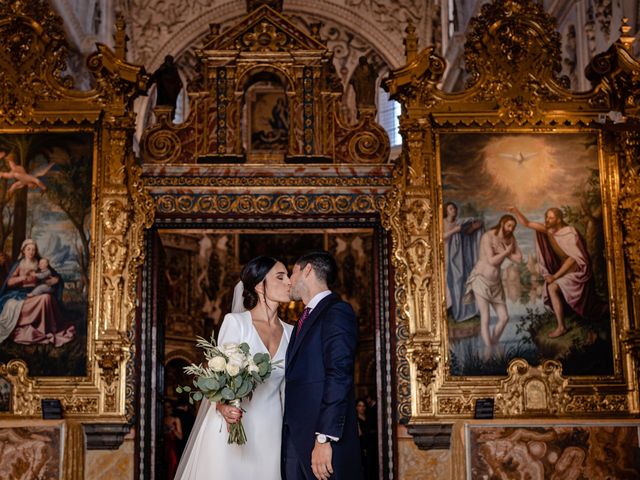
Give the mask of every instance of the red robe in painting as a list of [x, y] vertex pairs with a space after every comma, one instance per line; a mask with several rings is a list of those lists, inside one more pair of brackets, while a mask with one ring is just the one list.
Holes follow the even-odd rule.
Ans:
[[[565, 258], [570, 257], [575, 261], [575, 268], [556, 280], [566, 304], [576, 313], [583, 318], [596, 320], [601, 319], [607, 312], [609, 306], [599, 300], [596, 294], [590, 259], [583, 239], [577, 230], [570, 226], [564, 226], [553, 233], [553, 239], [558, 247], [555, 251], [550, 239], [546, 234], [536, 233], [536, 248], [540, 271], [543, 276], [547, 274], [552, 275], [559, 270]], [[551, 309], [551, 303], [547, 288], [546, 287], [543, 296], [544, 303]]]

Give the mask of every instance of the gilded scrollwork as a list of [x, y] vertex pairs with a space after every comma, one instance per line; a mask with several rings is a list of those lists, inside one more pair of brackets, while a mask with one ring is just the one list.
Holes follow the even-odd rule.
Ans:
[[103, 203], [103, 207], [101, 210], [104, 221], [105, 229], [105, 233], [113, 235], [123, 235], [127, 229], [129, 223], [127, 206], [119, 199], [109, 199]]
[[290, 38], [275, 25], [269, 22], [263, 21], [256, 25], [249, 31], [244, 33], [240, 41], [242, 45], [246, 47], [251, 51], [269, 51], [273, 52], [294, 49], [297, 45], [292, 44]]
[[292, 215], [310, 213], [377, 213], [384, 200], [382, 195], [371, 195], [367, 194], [355, 195], [334, 195], [326, 194], [310, 195], [274, 194], [242, 195], [224, 194], [176, 195], [162, 194], [155, 197], [157, 214], [231, 213], [250, 213]]
[[435, 379], [435, 374], [440, 360], [438, 352], [427, 345], [423, 345], [407, 351], [411, 367], [416, 371], [415, 376], [417, 383], [417, 399], [420, 413], [428, 415], [433, 414], [432, 397], [430, 394], [432, 384]]
[[502, 381], [499, 389], [500, 393], [496, 397], [495, 404], [496, 412], [501, 415], [508, 416], [547, 412], [554, 415], [565, 413], [568, 404], [571, 398], [567, 391], [568, 379], [562, 377], [562, 363], [552, 360], [547, 360], [538, 367], [532, 367], [524, 359], [514, 359], [508, 367], [508, 378]]
[[626, 233], [624, 245], [627, 261], [631, 271], [634, 288], [636, 292], [640, 292], [640, 164], [638, 160], [640, 153], [640, 136], [636, 131], [624, 132], [622, 137], [624, 160], [619, 205], [623, 225]]
[[414, 199], [409, 203], [406, 215], [406, 224], [408, 232], [412, 235], [417, 235], [424, 234], [427, 232], [432, 220], [432, 208], [430, 203], [427, 199], [421, 198]]
[[343, 163], [366, 164], [376, 164], [385, 163], [389, 157], [390, 149], [389, 139], [386, 132], [375, 120], [373, 115], [369, 114], [362, 116], [358, 122], [353, 125], [346, 125], [342, 119], [341, 114], [336, 113], [335, 117], [336, 129], [335, 135], [336, 153], [337, 158], [342, 159]]
[[455, 396], [451, 397], [443, 396], [439, 396], [437, 401], [438, 403], [438, 414], [446, 416], [467, 416], [473, 414], [474, 404], [473, 398], [462, 396]]
[[560, 35], [555, 29], [555, 20], [545, 12], [542, 5], [522, 0], [508, 0], [504, 2], [494, 2], [484, 5], [479, 16], [470, 21], [465, 50], [465, 62], [470, 75], [469, 86], [482, 82], [483, 77], [492, 78], [491, 87], [479, 89], [477, 94], [479, 99], [503, 98], [501, 114], [505, 120], [516, 119], [520, 125], [532, 119], [538, 111], [537, 104], [544, 99], [558, 99], [547, 86], [538, 82], [541, 77], [553, 82], [556, 74], [561, 71], [561, 48]]
[[[555, 22], [538, 3], [521, 0], [495, 1], [486, 4], [471, 24], [465, 47], [466, 66], [472, 76], [465, 90], [454, 94], [442, 91], [439, 82], [447, 65], [430, 47], [418, 52], [414, 26], [409, 22], [405, 44], [407, 64], [391, 72], [383, 84], [393, 98], [401, 103], [400, 131], [404, 146], [395, 172], [394, 183], [382, 211], [383, 225], [390, 230], [394, 248], [392, 260], [396, 271], [397, 338], [397, 363], [402, 365], [404, 355], [410, 363], [412, 375], [408, 386], [399, 374], [398, 412], [402, 416], [410, 412], [410, 424], [428, 423], [440, 415], [465, 418], [472, 414], [476, 398], [493, 397], [498, 416], [580, 416], [591, 411], [614, 415], [639, 412], [637, 359], [639, 348], [637, 300], [640, 287], [640, 201], [637, 122], [640, 86], [639, 65], [631, 53], [633, 38], [627, 26], [609, 51], [595, 59], [592, 76], [593, 90], [579, 95], [569, 91], [565, 79], [559, 78], [561, 54]], [[611, 252], [624, 249], [627, 272], [621, 261], [611, 261], [613, 290], [619, 293], [612, 300], [612, 327], [619, 339], [615, 347], [615, 373], [611, 378], [562, 376], [562, 363], [546, 360], [536, 367], [521, 359], [512, 360], [505, 379], [453, 376], [451, 366], [456, 361], [449, 339], [445, 292], [443, 235], [437, 213], [443, 200], [439, 165], [441, 132], [538, 132], [552, 132], [560, 124], [578, 133], [588, 126], [598, 129], [602, 123], [613, 139], [598, 146], [606, 165], [602, 170], [602, 192], [614, 224], [608, 227], [605, 240]], [[631, 308], [625, 304], [628, 290], [632, 292]], [[425, 357], [416, 356], [416, 352], [433, 352]]]
[[578, 394], [574, 394], [566, 406], [566, 412], [576, 414], [606, 413], [613, 414], [621, 414], [629, 411], [629, 399], [627, 395], [598, 393], [594, 394], [590, 393], [582, 395]]
[[38, 405], [38, 397], [33, 393], [34, 381], [28, 378], [28, 369], [26, 364], [21, 360], [13, 360], [5, 364], [0, 364], [0, 376], [7, 378], [12, 385], [11, 413], [14, 415], [35, 415]]
[[121, 360], [124, 358], [124, 354], [121, 341], [105, 341], [98, 344], [98, 364], [102, 372], [102, 377], [105, 387], [111, 387], [119, 377], [119, 371], [122, 364]]
[[[95, 158], [83, 159], [92, 164], [93, 182], [90, 192], [92, 221], [88, 222], [90, 243], [89, 276], [87, 287], [86, 348], [88, 358], [85, 375], [77, 377], [31, 377], [24, 362], [12, 361], [0, 367], [13, 386], [12, 415], [35, 416], [40, 414], [41, 398], [60, 398], [67, 419], [78, 417], [118, 422], [131, 420], [134, 412], [133, 370], [127, 367], [133, 341], [135, 289], [139, 263], [142, 257], [143, 231], [154, 207], [141, 192], [140, 170], [135, 168], [132, 146], [134, 128], [133, 99], [145, 91], [149, 78], [142, 67], [126, 63], [126, 27], [121, 16], [116, 19], [115, 51], [101, 44], [88, 60], [88, 68], [95, 81], [95, 88], [86, 91], [74, 90], [72, 81], [63, 74], [67, 69], [67, 47], [61, 22], [48, 3], [37, 0], [22, 0], [0, 3], [0, 39], [10, 48], [0, 48], [0, 131], [5, 132], [39, 134], [82, 132], [93, 138]], [[124, 370], [130, 373], [125, 379]]]
[[0, 36], [5, 40], [0, 51], [0, 62], [3, 66], [14, 65], [21, 67], [14, 70], [4, 67], [0, 71], [0, 116], [4, 117], [4, 121], [10, 124], [22, 123], [30, 120], [37, 107], [37, 102], [42, 99], [57, 100], [61, 98], [61, 92], [73, 86], [72, 80], [64, 75], [68, 53], [64, 40], [64, 32], [61, 21], [48, 6], [37, 0], [28, 0], [19, 2], [3, 2], [0, 6]]
[[348, 177], [341, 176], [331, 177], [314, 176], [278, 177], [255, 176], [247, 177], [205, 176], [173, 177], [175, 176], [153, 175], [155, 176], [145, 175], [145, 185], [149, 187], [348, 187], [390, 187], [391, 179], [386, 176], [376, 176], [370, 175], [366, 176]]
[[105, 241], [102, 248], [106, 273], [111, 276], [121, 274], [126, 260], [127, 248], [118, 238], [112, 237]]

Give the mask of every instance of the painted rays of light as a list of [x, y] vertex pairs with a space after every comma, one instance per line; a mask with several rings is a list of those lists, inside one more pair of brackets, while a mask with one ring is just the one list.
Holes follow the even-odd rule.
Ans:
[[542, 138], [530, 136], [498, 136], [490, 141], [485, 148], [483, 153], [485, 170], [494, 180], [498, 185], [507, 189], [512, 193], [514, 203], [525, 209], [534, 209], [539, 207], [544, 198], [540, 193], [548, 190], [558, 164], [554, 155], [554, 149]]

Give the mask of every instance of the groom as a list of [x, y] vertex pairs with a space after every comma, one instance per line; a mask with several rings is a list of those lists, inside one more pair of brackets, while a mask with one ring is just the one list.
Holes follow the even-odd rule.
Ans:
[[285, 404], [282, 452], [282, 477], [287, 480], [323, 480], [330, 479], [358, 480], [362, 478], [353, 378], [357, 339], [357, 323], [352, 307], [329, 290], [337, 275], [337, 266], [335, 260], [328, 252], [320, 251], [304, 255], [297, 260], [291, 276], [291, 296], [293, 300], [302, 300], [306, 307], [292, 334], [286, 356], [285, 379]]

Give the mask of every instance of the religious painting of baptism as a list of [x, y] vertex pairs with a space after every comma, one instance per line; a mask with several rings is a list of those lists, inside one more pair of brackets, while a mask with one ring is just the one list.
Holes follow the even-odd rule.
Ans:
[[506, 375], [508, 363], [515, 358], [522, 358], [538, 366], [544, 358], [562, 362], [564, 375], [605, 375], [614, 373], [607, 271], [605, 259], [605, 241], [597, 135], [593, 133], [529, 134], [443, 133], [440, 138], [443, 232], [445, 264], [445, 293], [451, 374], [461, 376]]
[[0, 364], [21, 358], [27, 365], [29, 376], [81, 376], [86, 374], [87, 300], [89, 272], [93, 139], [87, 132], [36, 134], [1, 134], [0, 142]]

